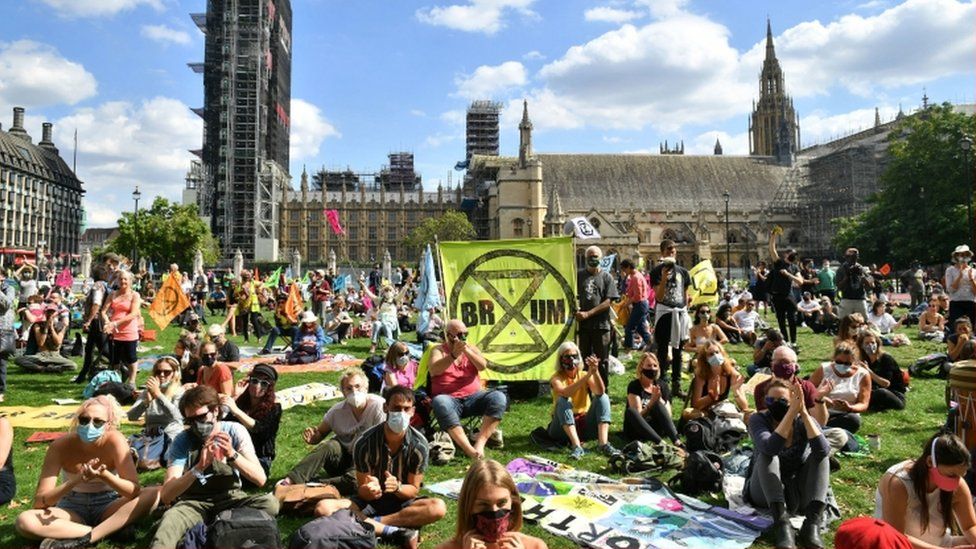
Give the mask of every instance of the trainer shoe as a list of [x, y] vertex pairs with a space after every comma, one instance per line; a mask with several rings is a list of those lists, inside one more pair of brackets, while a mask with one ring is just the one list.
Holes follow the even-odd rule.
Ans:
[[570, 458], [576, 460], [580, 460], [586, 453], [582, 446], [574, 447], [570, 453]]
[[599, 450], [606, 456], [609, 457], [621, 454], [620, 450], [616, 449], [613, 445], [609, 443], [599, 446]]
[[502, 430], [496, 428], [486, 442], [486, 446], [493, 449], [504, 449], [504, 439]]
[[71, 549], [88, 547], [92, 545], [91, 538], [91, 534], [90, 533], [78, 538], [60, 539], [46, 538], [40, 543], [39, 548], [42, 549]]
[[392, 532], [385, 534], [381, 534], [379, 538], [380, 543], [407, 549], [414, 549], [418, 546], [419, 540], [419, 531], [413, 529], [399, 527]]

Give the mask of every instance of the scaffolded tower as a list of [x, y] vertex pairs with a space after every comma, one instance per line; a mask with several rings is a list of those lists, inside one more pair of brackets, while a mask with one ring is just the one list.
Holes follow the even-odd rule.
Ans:
[[204, 108], [193, 110], [204, 118], [204, 136], [201, 156], [206, 177], [199, 182], [197, 198], [202, 216], [209, 217], [212, 231], [219, 240], [225, 257], [230, 257], [238, 248], [247, 260], [278, 260], [279, 203], [288, 182], [290, 113], [291, 39], [291, 0], [208, 0], [206, 14], [191, 14], [192, 19], [206, 35], [205, 63], [191, 63], [190, 68], [204, 75]]
[[466, 113], [466, 160], [470, 160], [474, 154], [495, 156], [499, 156], [499, 119], [502, 103], [485, 100], [479, 100], [471, 103]]
[[416, 174], [414, 166], [414, 154], [410, 152], [395, 152], [388, 155], [389, 165], [383, 168], [380, 173], [380, 182], [386, 190], [402, 190], [407, 191], [417, 189], [421, 184], [420, 177]]

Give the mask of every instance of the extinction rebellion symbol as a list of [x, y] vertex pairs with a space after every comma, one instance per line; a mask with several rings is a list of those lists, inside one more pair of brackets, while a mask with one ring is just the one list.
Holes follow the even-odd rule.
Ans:
[[[570, 321], [575, 310], [575, 294], [570, 284], [562, 274], [548, 262], [536, 255], [525, 251], [508, 249], [490, 251], [473, 260], [460, 274], [453, 287], [449, 301], [451, 318], [460, 318], [476, 338], [474, 342], [486, 356], [490, 370], [508, 374], [523, 372], [541, 363], [551, 356], [567, 337], [572, 325]], [[514, 263], [522, 268], [493, 268], [489, 263], [493, 260], [501, 260], [510, 265]], [[505, 361], [504, 356], [519, 355], [515, 360]], [[511, 289], [516, 285], [525, 289], [517, 290]], [[508, 328], [514, 323], [518, 328]]]

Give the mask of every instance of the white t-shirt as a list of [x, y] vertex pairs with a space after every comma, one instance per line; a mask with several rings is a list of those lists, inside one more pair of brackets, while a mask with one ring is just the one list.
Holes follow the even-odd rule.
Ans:
[[881, 334], [887, 334], [891, 332], [897, 323], [893, 316], [886, 312], [885, 312], [880, 315], [874, 315], [873, 313], [869, 313], [866, 319], [868, 323], [869, 323], [876, 327]]
[[861, 382], [864, 377], [869, 375], [867, 369], [863, 368], [859, 368], [850, 376], [840, 376], [836, 374], [830, 362], [822, 364], [823, 376], [823, 380], [830, 380], [833, 384], [833, 389], [829, 395], [832, 400], [842, 400], [852, 404], [856, 402], [860, 391]]
[[[976, 296], [974, 296], [972, 285], [965, 280], [960, 280], [957, 290], [952, 290], [952, 287], [955, 282], [962, 274], [957, 266], [953, 265], [948, 268], [945, 273], [946, 281], [946, 289], [948, 293], [950, 301], [972, 301], [976, 300]], [[974, 271], [971, 267], [966, 273], [968, 277], [974, 277]]]
[[811, 312], [815, 311], [821, 307], [818, 302], [812, 299], [809, 301], [801, 300], [797, 305], [798, 309], [804, 312]]
[[754, 332], [757, 324], [759, 322], [760, 318], [756, 310], [750, 311], [743, 309], [733, 314], [733, 317], [741, 331], [746, 332]]
[[355, 442], [361, 434], [370, 428], [386, 421], [386, 415], [383, 409], [384, 399], [376, 394], [368, 394], [365, 408], [358, 419], [354, 415], [352, 406], [344, 400], [332, 406], [325, 414], [323, 420], [328, 423], [337, 440], [350, 452]]

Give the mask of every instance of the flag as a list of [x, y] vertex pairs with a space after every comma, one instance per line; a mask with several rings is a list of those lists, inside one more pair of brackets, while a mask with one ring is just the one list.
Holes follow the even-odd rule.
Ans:
[[148, 269], [148, 274], [149, 272], [150, 277], [154, 277], [155, 273], [154, 266], [153, 262], [150, 262]]
[[340, 222], [339, 215], [338, 211], [334, 209], [330, 209], [324, 211], [330, 226], [334, 234], [341, 235], [345, 235], [346, 233]]
[[340, 291], [345, 290], [350, 283], [349, 275], [339, 275], [334, 279], [333, 286], [333, 292], [336, 293]]
[[284, 278], [285, 276], [285, 282], [290, 281], [294, 278], [291, 266], [289, 266], [285, 269]]
[[66, 267], [58, 274], [55, 280], [55, 285], [62, 288], [71, 288], [73, 284], [73, 278], [71, 274], [70, 269]]
[[417, 333], [425, 333], [429, 320], [431, 308], [441, 306], [439, 290], [434, 265], [433, 256], [429, 243], [424, 252], [422, 260], [424, 263], [422, 276], [418, 286], [417, 296], [414, 302], [414, 306], [419, 312], [417, 324]]
[[487, 368], [481, 373], [484, 378], [495, 380], [544, 380], [550, 377], [555, 368], [555, 353], [560, 344], [574, 338], [575, 325], [574, 313], [577, 308], [575, 254], [572, 237], [497, 241], [444, 242], [438, 246], [447, 306], [444, 318], [461, 319], [468, 328], [468, 341], [476, 345], [488, 360]]
[[715, 306], [718, 302], [718, 282], [716, 274], [710, 260], [704, 260], [693, 267], [689, 272], [692, 283], [690, 294], [692, 299], [690, 306], [693, 307], [699, 304], [705, 303]]
[[291, 322], [296, 323], [298, 322], [298, 317], [304, 309], [304, 303], [298, 283], [293, 283], [290, 285], [285, 307], [285, 313]]
[[564, 226], [564, 232], [568, 234], [571, 233], [575, 235], [577, 239], [600, 239], [601, 237], [596, 228], [584, 217], [576, 217], [567, 221]]
[[601, 258], [599, 268], [603, 271], [609, 273], [616, 259], [616, 254], [611, 254]]
[[309, 276], [309, 272], [307, 269], [301, 281], [301, 285], [306, 286], [309, 284], [310, 277]]
[[156, 296], [149, 309], [149, 314], [160, 330], [164, 330], [174, 318], [180, 314], [190, 305], [188, 297], [182, 290], [177, 276], [168, 276], [157, 292]]
[[275, 288], [279, 285], [280, 279], [282, 272], [282, 267], [278, 267], [267, 279], [262, 287], [269, 288]]
[[891, 272], [891, 268], [890, 264], [886, 263], [877, 271], [883, 275], [883, 276], [887, 276]]

